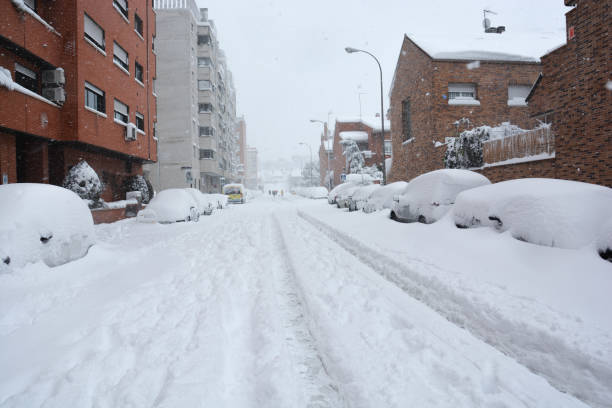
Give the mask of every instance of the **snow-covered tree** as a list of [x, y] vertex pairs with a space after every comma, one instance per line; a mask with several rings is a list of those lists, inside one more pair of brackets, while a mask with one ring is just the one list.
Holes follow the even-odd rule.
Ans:
[[100, 206], [100, 196], [103, 191], [104, 187], [94, 169], [90, 167], [86, 161], [82, 160], [70, 169], [63, 182], [63, 187], [73, 191], [83, 199], [90, 200], [93, 202], [90, 206], [95, 207]]
[[128, 178], [126, 181], [124, 188], [125, 192], [134, 191], [141, 191], [142, 203], [148, 203], [153, 195], [153, 191], [149, 187], [150, 185], [142, 175], [136, 175]]
[[341, 143], [344, 147], [343, 155], [345, 156], [348, 164], [348, 169], [349, 173], [354, 174], [360, 174], [362, 171], [365, 164], [365, 160], [362, 153], [359, 149], [358, 144], [353, 140], [343, 140]]

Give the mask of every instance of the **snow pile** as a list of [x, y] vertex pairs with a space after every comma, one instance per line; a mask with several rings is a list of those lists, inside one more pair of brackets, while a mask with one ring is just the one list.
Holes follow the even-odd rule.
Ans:
[[145, 209], [140, 211], [138, 214], [139, 221], [148, 222], [154, 220], [161, 223], [169, 223], [183, 221], [188, 221], [192, 219], [194, 209], [197, 213], [198, 204], [188, 192], [183, 189], [174, 188], [160, 191], [150, 202]]
[[56, 266], [84, 256], [95, 241], [92, 215], [86, 204], [73, 192], [57, 186], [42, 184], [19, 183], [0, 186], [0, 269], [19, 267], [31, 262], [43, 261], [49, 266]]
[[216, 208], [221, 209], [227, 207], [228, 200], [228, 196], [224, 194], [212, 193], [210, 194], [205, 194], [205, 199], [212, 203]]
[[100, 196], [103, 190], [103, 186], [97, 174], [93, 168], [91, 168], [85, 160], [81, 161], [70, 169], [63, 182], [63, 187], [72, 191], [85, 200], [92, 200], [94, 206], [99, 202]]
[[[122, 200], [111, 202], [103, 202], [102, 204], [104, 208], [109, 209], [117, 209], [126, 208], [127, 205], [136, 205], [138, 204], [138, 200], [134, 199], [131, 199], [127, 200]], [[87, 202], [90, 200], [85, 200], [83, 201]]]
[[357, 183], [365, 185], [368, 184], [372, 183], [375, 179], [371, 176], [367, 174], [349, 174], [347, 175], [346, 176], [346, 182], [349, 183]]
[[1, 66], [0, 67], [0, 86], [7, 88], [9, 91], [13, 91], [15, 83], [13, 82], [11, 74], [9, 70]]
[[185, 188], [185, 190], [197, 204], [197, 207], [200, 214], [206, 214], [210, 215], [212, 213], [213, 209], [217, 207], [217, 205], [213, 204], [213, 200], [210, 200], [206, 195], [202, 193], [198, 190], [193, 188]]
[[374, 191], [367, 200], [363, 208], [363, 212], [369, 213], [391, 207], [393, 203], [393, 197], [401, 194], [407, 187], [408, 183], [404, 181], [400, 181], [388, 184]]
[[316, 187], [304, 187], [296, 189], [296, 193], [301, 196], [312, 199], [320, 199], [328, 197], [328, 192], [326, 188], [321, 186]]
[[536, 244], [571, 249], [579, 248], [592, 244], [599, 238], [602, 246], [611, 244], [610, 235], [611, 228], [602, 228], [602, 223], [612, 219], [612, 189], [592, 184], [563, 180], [533, 178], [512, 180], [485, 186], [461, 193], [458, 197], [453, 212], [455, 223], [461, 227], [492, 226], [501, 231], [508, 231], [515, 238]]
[[363, 131], [344, 131], [339, 133], [339, 135], [340, 139], [344, 141], [347, 140], [351, 140], [357, 142], [367, 142], [368, 140], [368, 133]]
[[399, 199], [398, 207], [404, 212], [401, 216], [410, 221], [417, 221], [422, 215], [427, 223], [436, 221], [449, 211], [457, 196], [462, 191], [489, 184], [491, 183], [486, 177], [478, 173], [467, 170], [455, 169], [440, 169], [419, 176], [411, 180]]

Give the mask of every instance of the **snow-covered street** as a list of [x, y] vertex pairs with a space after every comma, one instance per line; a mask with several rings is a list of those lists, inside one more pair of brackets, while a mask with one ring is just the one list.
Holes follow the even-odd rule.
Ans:
[[[467, 306], [451, 316], [431, 301], [434, 292], [416, 296], [415, 291], [384, 275], [384, 260], [376, 267], [361, 254], [326, 233], [325, 228], [340, 228], [325, 223], [326, 202], [262, 197], [243, 205], [236, 205], [193, 223], [141, 224], [132, 219], [95, 227], [98, 241], [84, 258], [52, 269], [40, 262], [14, 273], [0, 274], [0, 407], [429, 407], [572, 407], [603, 406], [612, 401], [611, 392], [594, 375], [609, 375], [609, 368], [584, 362], [585, 379], [568, 385], [537, 366], [525, 340], [510, 347], [500, 331], [513, 302], [503, 302], [508, 310], [484, 310], [484, 317], [474, 314], [474, 322], [461, 322], [470, 311]], [[583, 345], [584, 356], [609, 341], [608, 332], [602, 334], [592, 329], [592, 346]], [[561, 346], [540, 358], [552, 366], [557, 363], [556, 352], [566, 352]], [[584, 384], [590, 394], [585, 397], [570, 389], [572, 384]], [[448, 293], [450, 307], [462, 304], [455, 293]], [[457, 291], [475, 289], [458, 278]], [[529, 335], [537, 332], [529, 324], [516, 317]], [[550, 307], [543, 305], [537, 318], [546, 319]], [[541, 344], [550, 344], [546, 332], [540, 331]], [[525, 298], [523, 313], [535, 312]], [[487, 330], [500, 341], [485, 338]], [[608, 351], [603, 350], [602, 361], [609, 361]], [[562, 323], [556, 330], [573, 330]], [[474, 305], [482, 301], [473, 293]]]

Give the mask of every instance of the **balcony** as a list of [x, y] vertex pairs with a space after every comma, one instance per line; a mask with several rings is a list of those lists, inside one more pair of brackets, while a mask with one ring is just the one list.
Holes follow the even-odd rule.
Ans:
[[555, 157], [555, 136], [550, 126], [546, 126], [528, 131], [515, 135], [493, 140], [483, 142], [483, 162], [488, 165], [495, 164], [500, 165], [547, 159]]

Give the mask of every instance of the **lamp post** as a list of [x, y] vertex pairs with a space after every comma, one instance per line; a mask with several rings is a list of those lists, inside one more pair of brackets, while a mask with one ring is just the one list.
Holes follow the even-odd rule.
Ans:
[[351, 53], [362, 52], [367, 54], [375, 60], [378, 65], [380, 73], [380, 95], [381, 113], [380, 111], [381, 119], [381, 149], [382, 163], [383, 181], [383, 185], [386, 185], [386, 169], [384, 144], [385, 136], [384, 122], [383, 93], [383, 84], [382, 69], [379, 61], [374, 55], [367, 51], [350, 47], [346, 47], [345, 50], [347, 53]]
[[323, 145], [326, 151], [327, 157], [327, 167], [326, 182], [328, 190], [331, 190], [331, 186], [332, 182], [330, 178], [330, 151], [328, 148], [328, 140], [329, 136], [328, 131], [328, 123], [323, 121], [314, 119], [310, 119], [311, 124], [312, 123], [319, 123], [323, 124], [324, 130], [324, 145]]
[[310, 152], [310, 185], [312, 188], [313, 184], [312, 176], [313, 164], [313, 160], [312, 149], [310, 145], [302, 142], [300, 142], [299, 145], [303, 145], [308, 147]]

